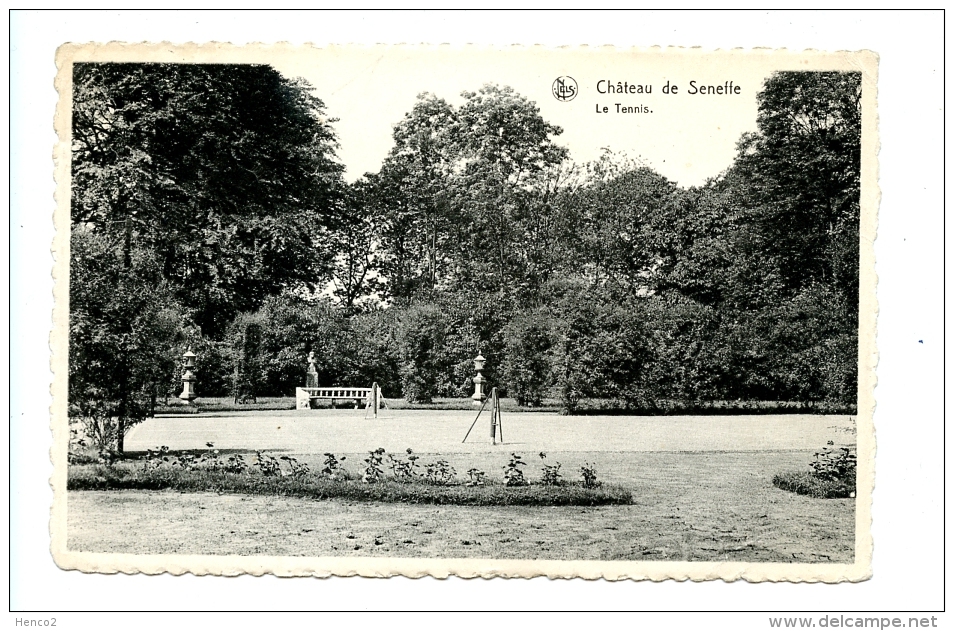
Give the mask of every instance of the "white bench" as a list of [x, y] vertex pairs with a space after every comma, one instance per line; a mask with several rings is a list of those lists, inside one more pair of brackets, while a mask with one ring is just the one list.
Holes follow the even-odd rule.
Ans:
[[362, 388], [356, 387], [336, 386], [332, 387], [304, 387], [296, 388], [296, 409], [311, 409], [318, 400], [331, 400], [333, 407], [336, 400], [342, 399], [347, 400], [354, 400], [356, 408], [367, 401], [373, 392], [373, 387]]

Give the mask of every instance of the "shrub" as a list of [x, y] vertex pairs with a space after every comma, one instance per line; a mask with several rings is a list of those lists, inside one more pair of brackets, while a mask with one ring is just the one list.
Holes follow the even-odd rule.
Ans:
[[597, 480], [597, 471], [594, 466], [587, 462], [585, 462], [580, 469], [581, 476], [583, 480], [583, 484], [584, 488], [595, 488], [601, 485]]
[[261, 395], [263, 377], [262, 362], [262, 330], [261, 317], [256, 314], [252, 316], [240, 315], [233, 324], [238, 331], [234, 349], [235, 365], [232, 389], [232, 397], [236, 403], [255, 403], [257, 396]]
[[822, 499], [849, 498], [855, 496], [855, 484], [849, 484], [844, 481], [823, 479], [812, 472], [804, 471], [786, 472], [775, 475], [772, 481], [773, 485], [781, 489], [799, 494]]
[[364, 482], [369, 483], [375, 483], [384, 480], [383, 459], [385, 452], [384, 448], [379, 448], [369, 453], [369, 456], [364, 460], [366, 466], [363, 477]]
[[388, 454], [391, 468], [395, 478], [399, 481], [406, 483], [414, 481], [418, 476], [418, 472], [419, 466], [416, 462], [420, 457], [412, 453], [414, 452], [409, 447], [406, 451], [407, 455], [407, 460], [396, 457], [392, 454]]
[[399, 368], [398, 352], [394, 340], [395, 323], [397, 316], [393, 308], [356, 315], [349, 319], [347, 334], [341, 337], [340, 355], [348, 359], [346, 373], [340, 377], [339, 383], [369, 386], [376, 381], [388, 398], [398, 398], [402, 396]]
[[809, 465], [813, 470], [815, 475], [824, 480], [835, 481], [851, 481], [853, 486], [856, 477], [857, 463], [857, 458], [848, 447], [842, 447], [836, 450], [826, 447], [814, 454], [814, 461]]
[[512, 453], [509, 463], [504, 466], [504, 475], [506, 487], [514, 487], [527, 486], [528, 484], [522, 469], [526, 464], [518, 454]]
[[449, 485], [455, 482], [456, 475], [456, 471], [445, 459], [440, 459], [434, 463], [428, 463], [425, 467], [425, 480], [432, 485]]
[[545, 452], [540, 452], [539, 456], [543, 462], [541, 483], [547, 486], [560, 485], [562, 476], [559, 472], [562, 464], [558, 462], [554, 465], [547, 464], [546, 459], [547, 456]]
[[856, 491], [857, 457], [848, 446], [834, 449], [826, 447], [814, 454], [814, 460], [808, 464], [812, 471], [785, 472], [773, 476], [773, 485], [781, 489], [817, 498], [845, 498], [854, 497]]
[[642, 387], [644, 367], [652, 364], [652, 352], [649, 346], [645, 307], [642, 300], [623, 299], [603, 289], [591, 288], [576, 292], [569, 292], [553, 306], [560, 319], [555, 323], [558, 333], [551, 352], [551, 362], [564, 413], [573, 414], [577, 409], [581, 399], [592, 397], [618, 398], [630, 402], [648, 398]]
[[545, 309], [518, 315], [503, 329], [506, 356], [500, 370], [509, 392], [520, 406], [537, 407], [541, 405], [545, 394], [552, 381], [551, 375], [550, 352], [553, 342], [552, 322], [549, 315]]
[[437, 387], [441, 372], [440, 359], [440, 350], [445, 345], [446, 325], [443, 313], [434, 305], [409, 306], [401, 315], [401, 319], [396, 329], [396, 341], [400, 361], [399, 370], [403, 395], [408, 402], [417, 403], [429, 403], [437, 394]]

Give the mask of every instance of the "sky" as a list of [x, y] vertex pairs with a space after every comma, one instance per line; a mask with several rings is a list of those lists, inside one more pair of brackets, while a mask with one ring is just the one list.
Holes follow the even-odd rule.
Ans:
[[[612, 48], [568, 48], [516, 47], [509, 49], [446, 46], [394, 47], [379, 46], [355, 48], [297, 49], [294, 55], [278, 55], [269, 62], [286, 76], [306, 78], [315, 88], [315, 93], [326, 103], [328, 116], [339, 119], [334, 125], [340, 140], [339, 157], [346, 166], [345, 178], [351, 182], [366, 172], [376, 172], [392, 145], [392, 128], [412, 108], [418, 94], [429, 91], [457, 106], [464, 102], [461, 91], [476, 91], [487, 82], [507, 85], [537, 104], [544, 119], [565, 130], [555, 141], [569, 149], [572, 161], [584, 162], [598, 158], [604, 147], [640, 158], [657, 171], [682, 186], [699, 185], [730, 167], [740, 135], [756, 129], [757, 93], [773, 70], [790, 67], [792, 57], [751, 52], [734, 56], [730, 67], [724, 56], [691, 49], [624, 51]], [[556, 77], [570, 76], [578, 83], [578, 95], [571, 101], [558, 101], [550, 90]], [[738, 94], [689, 94], [692, 80], [698, 85], [739, 86]], [[643, 86], [644, 94], [606, 94], [606, 83]], [[617, 113], [617, 104], [652, 111], [644, 113]], [[679, 86], [676, 94], [661, 92], [666, 84]]]

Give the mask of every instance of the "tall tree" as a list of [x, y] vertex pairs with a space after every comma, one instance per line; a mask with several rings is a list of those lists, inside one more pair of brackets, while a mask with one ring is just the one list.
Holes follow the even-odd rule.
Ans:
[[861, 122], [861, 74], [857, 72], [777, 72], [767, 80], [759, 96], [758, 132], [742, 137], [735, 166], [741, 173], [759, 212], [753, 217], [759, 229], [774, 243], [789, 286], [796, 289], [816, 281], [833, 283], [853, 298], [850, 303], [857, 302], [858, 252], [858, 226], [860, 210]]
[[115, 444], [122, 452], [124, 432], [132, 425], [150, 414], [157, 395], [165, 394], [176, 370], [187, 334], [188, 319], [172, 296], [158, 263], [148, 251], [138, 250], [129, 253], [128, 262], [114, 240], [83, 225], [72, 228], [70, 255], [69, 395], [69, 415], [85, 425], [85, 433], [102, 448], [111, 448]]
[[381, 287], [379, 276], [380, 266], [379, 258], [381, 222], [377, 211], [379, 204], [376, 198], [380, 191], [376, 185], [377, 175], [368, 175], [347, 187], [338, 224], [331, 237], [336, 255], [334, 260], [332, 277], [333, 293], [340, 306], [349, 314], [359, 311], [367, 300], [376, 298]]
[[444, 100], [428, 93], [422, 93], [410, 112], [394, 128], [394, 145], [380, 172], [378, 180], [380, 207], [384, 238], [382, 250], [382, 271], [387, 281], [388, 295], [402, 301], [420, 293], [434, 291], [446, 278], [450, 269], [451, 235], [455, 221], [449, 199], [453, 168], [452, 135], [456, 127], [457, 114], [453, 107]]
[[434, 95], [421, 94], [415, 106], [394, 129], [395, 144], [380, 173], [380, 185], [388, 192], [383, 210], [386, 221], [382, 255], [382, 271], [392, 296], [406, 298], [438, 289], [498, 289], [523, 283], [529, 257], [540, 250], [521, 247], [528, 242], [526, 231], [542, 227], [534, 218], [552, 193], [546, 173], [566, 159], [566, 151], [551, 139], [563, 130], [543, 120], [536, 105], [507, 87], [488, 85], [475, 92], [464, 92], [465, 103], [458, 109]]
[[74, 65], [71, 220], [109, 233], [131, 225], [133, 246], [155, 251], [165, 277], [206, 334], [219, 335], [236, 312], [254, 310], [265, 297], [296, 281], [314, 286], [328, 279], [333, 254], [323, 238], [333, 226], [340, 194], [342, 166], [335, 159], [336, 138], [322, 104], [304, 81], [287, 79], [267, 65], [138, 64], [86, 63]]
[[458, 246], [456, 269], [460, 282], [486, 291], [495, 290], [502, 293], [526, 280], [527, 261], [519, 244], [527, 243], [526, 229], [533, 225], [528, 219], [541, 210], [538, 186], [545, 185], [544, 171], [562, 163], [568, 155], [566, 149], [555, 144], [553, 138], [562, 134], [562, 128], [544, 121], [536, 104], [507, 86], [485, 85], [476, 92], [463, 92], [465, 102], [458, 111], [453, 148], [457, 162], [457, 183], [454, 202], [461, 219], [457, 225], [463, 227], [455, 241]]
[[639, 167], [607, 178], [599, 173], [592, 176], [587, 186], [577, 192], [572, 201], [580, 215], [576, 242], [571, 246], [578, 250], [578, 260], [584, 264], [582, 269], [592, 283], [599, 285], [607, 284], [625, 292], [647, 293], [655, 289], [655, 276], [661, 260], [663, 246], [673, 227], [664, 219], [673, 214], [671, 208], [679, 198], [676, 185], [647, 167]]

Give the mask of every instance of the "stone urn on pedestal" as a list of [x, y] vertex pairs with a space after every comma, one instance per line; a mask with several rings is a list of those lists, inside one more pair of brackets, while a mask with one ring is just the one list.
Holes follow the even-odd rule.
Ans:
[[196, 356], [189, 347], [183, 357], [185, 370], [182, 377], [183, 385], [183, 390], [178, 399], [184, 401], [191, 406], [197, 397], [195, 389], [196, 378], [194, 373]]
[[486, 396], [483, 391], [483, 385], [486, 381], [482, 374], [486, 359], [479, 352], [477, 357], [474, 360], [475, 369], [477, 373], [473, 380], [475, 388], [475, 391], [472, 397], [474, 405], [481, 405], [486, 398]]

